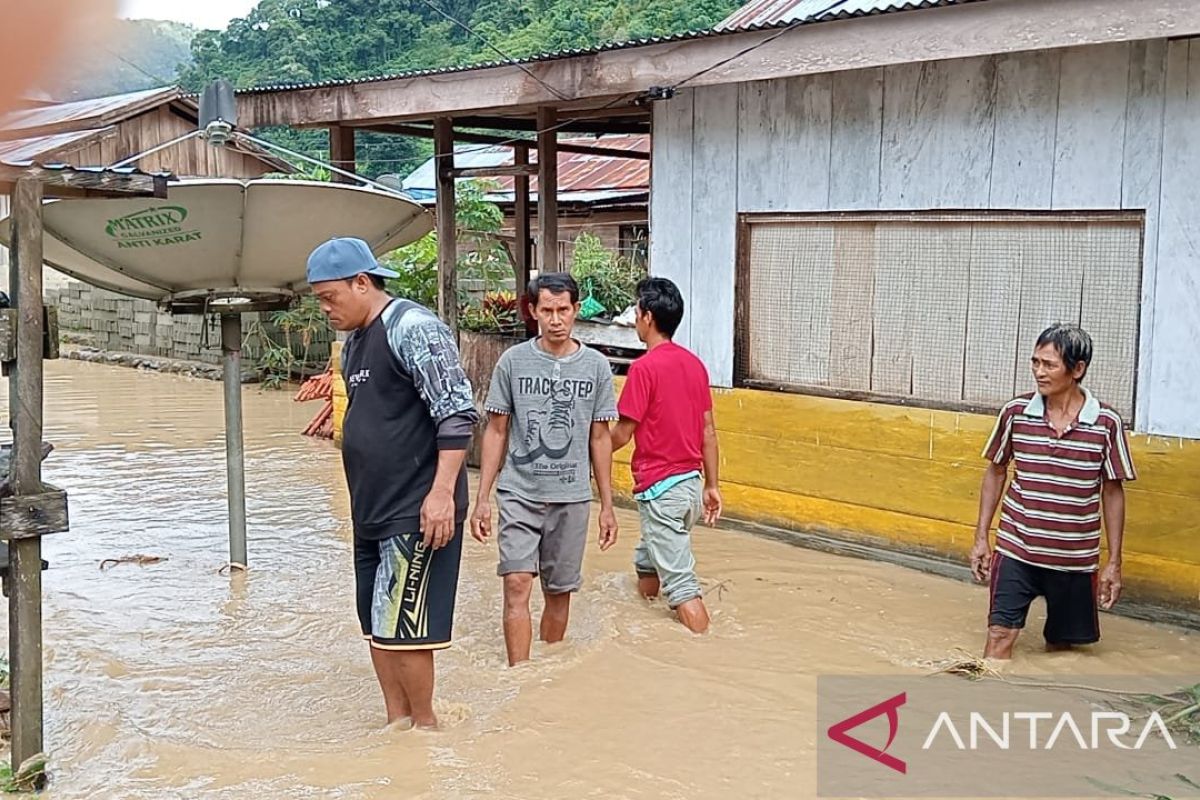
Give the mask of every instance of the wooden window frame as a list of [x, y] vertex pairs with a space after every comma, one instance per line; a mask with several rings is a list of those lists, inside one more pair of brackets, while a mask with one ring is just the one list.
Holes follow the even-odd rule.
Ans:
[[742, 212], [737, 215], [735, 279], [734, 382], [735, 387], [934, 410], [991, 415], [999, 411], [1004, 404], [930, 400], [868, 391], [837, 389], [825, 386], [785, 383], [750, 378], [750, 301], [751, 229], [754, 225], [804, 222], [811, 223], [920, 223], [953, 222], [1035, 223], [1052, 224], [1066, 220], [1075, 223], [1097, 222], [1136, 223], [1139, 228], [1139, 267], [1136, 278], [1137, 311], [1130, 418], [1124, 421], [1132, 429], [1138, 408], [1138, 379], [1141, 363], [1146, 222], [1146, 210], [1014, 210], [946, 209], [926, 211], [887, 211], [883, 210], [824, 212]]

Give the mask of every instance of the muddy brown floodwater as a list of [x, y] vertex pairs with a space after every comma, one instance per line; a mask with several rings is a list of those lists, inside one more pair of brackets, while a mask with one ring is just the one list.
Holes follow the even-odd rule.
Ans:
[[[347, 499], [336, 449], [298, 435], [316, 406], [291, 403], [288, 393], [245, 390], [250, 575], [220, 576], [226, 553], [221, 387], [216, 383], [76, 362], [47, 362], [47, 438], [58, 447], [46, 463], [47, 480], [70, 490], [71, 531], [45, 540], [46, 740], [52, 768], [48, 798], [649, 798], [804, 798], [815, 794], [815, 682], [818, 674], [919, 674], [957, 648], [978, 649], [987, 600], [983, 589], [893, 566], [824, 555], [735, 531], [701, 529], [696, 538], [697, 557], [715, 618], [710, 636], [692, 638], [659, 606], [638, 601], [629, 565], [636, 532], [636, 516], [621, 511], [622, 541], [606, 555], [592, 547], [566, 644], [536, 648], [533, 663], [511, 671], [505, 667], [494, 551], [471, 540], [465, 545], [454, 648], [439, 655], [438, 705], [446, 730], [433, 734], [381, 730], [382, 705], [354, 619]], [[1200, 663], [1200, 635], [1106, 615], [1105, 642], [1087, 652], [1036, 656], [1037, 636], [1027, 636], [1017, 650], [1020, 669], [1030, 674], [1188, 674]], [[159, 563], [98, 568], [102, 560], [138, 554], [166, 557]], [[7, 419], [7, 386], [0, 387], [0, 419]]]

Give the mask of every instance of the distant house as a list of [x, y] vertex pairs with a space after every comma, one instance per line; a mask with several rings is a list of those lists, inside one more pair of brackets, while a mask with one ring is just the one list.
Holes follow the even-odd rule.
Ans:
[[[0, 118], [0, 161], [7, 163], [36, 162], [69, 164], [73, 166], [108, 166], [197, 130], [198, 104], [174, 86], [88, 100], [56, 103], [41, 97], [27, 101], [26, 107]], [[169, 171], [180, 177], [255, 177], [271, 172], [292, 172], [290, 165], [264, 151], [232, 147], [218, 149], [194, 138], [138, 160], [137, 167], [147, 171]]]
[[[595, 234], [606, 247], [643, 264], [648, 258], [648, 204], [650, 188], [650, 160], [564, 151], [560, 150], [558, 157], [558, 222], [560, 263], [571, 264], [575, 239], [583, 232]], [[513, 149], [505, 146], [460, 145], [456, 150], [455, 163], [459, 168], [477, 168], [513, 165]], [[576, 145], [649, 153], [650, 135], [630, 134], [561, 140], [560, 145]], [[402, 188], [420, 202], [433, 207], [436, 193], [435, 159], [431, 158], [402, 181]], [[504, 238], [514, 239], [514, 177], [484, 178], [494, 186], [485, 197], [501, 207], [505, 214]], [[532, 230], [537, 230], [537, 179], [531, 180]], [[534, 241], [535, 260], [540, 242]]]
[[[19, 165], [31, 162], [68, 164], [72, 166], [109, 166], [195, 131], [198, 124], [198, 105], [175, 87], [166, 87], [101, 98], [59, 103], [40, 95], [26, 99], [25, 107], [0, 118], [0, 163]], [[293, 167], [263, 150], [233, 146], [219, 149], [195, 137], [137, 160], [136, 166], [146, 171], [167, 171], [179, 177], [214, 177], [251, 178], [274, 172], [292, 173]], [[66, 279], [47, 269], [47, 288], [54, 288]], [[8, 217], [8, 198], [0, 194], [0, 218]], [[7, 265], [7, 250], [0, 246], [0, 267]], [[0, 286], [7, 286], [7, 269], [0, 269]]]

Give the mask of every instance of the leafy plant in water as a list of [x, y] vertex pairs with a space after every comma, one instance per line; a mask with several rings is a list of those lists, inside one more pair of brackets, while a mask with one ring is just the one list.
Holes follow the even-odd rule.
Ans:
[[244, 347], [253, 357], [261, 373], [264, 388], [279, 388], [287, 383], [295, 373], [304, 374], [323, 365], [310, 363], [311, 350], [318, 340], [330, 338], [331, 332], [326, 316], [321, 312], [317, 298], [310, 294], [298, 298], [289, 309], [272, 313], [269, 319], [273, 331], [263, 324], [261, 318], [250, 325], [244, 338]]
[[0, 791], [7, 793], [25, 793], [38, 791], [44, 788], [46, 784], [46, 759], [44, 755], [37, 754], [23, 763], [15, 773], [10, 764], [0, 764]]

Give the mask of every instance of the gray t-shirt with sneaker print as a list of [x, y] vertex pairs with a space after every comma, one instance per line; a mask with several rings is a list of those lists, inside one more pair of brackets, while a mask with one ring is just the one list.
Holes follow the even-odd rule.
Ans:
[[535, 502], [568, 503], [591, 501], [590, 440], [591, 423], [599, 421], [609, 422], [619, 420], [610, 365], [602, 354], [581, 344], [576, 352], [559, 359], [542, 350], [540, 339], [534, 339], [504, 351], [495, 367], [485, 405], [486, 412], [509, 415], [508, 450], [497, 488]]

